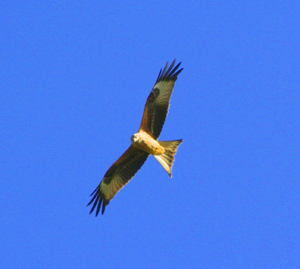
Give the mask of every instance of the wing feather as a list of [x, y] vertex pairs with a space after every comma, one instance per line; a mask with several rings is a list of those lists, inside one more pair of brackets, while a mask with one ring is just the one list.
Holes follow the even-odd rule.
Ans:
[[90, 213], [92, 213], [96, 208], [96, 217], [100, 210], [102, 204], [102, 215], [104, 212], [106, 207], [113, 198], [132, 178], [141, 167], [146, 160], [149, 154], [145, 152], [130, 146], [125, 152], [110, 168], [105, 174], [103, 179], [91, 195], [93, 196], [91, 200], [88, 205], [90, 205], [93, 203]]
[[145, 107], [141, 125], [140, 129], [150, 134], [154, 139], [158, 138], [160, 134], [166, 118], [168, 113], [170, 101], [171, 97], [178, 74], [184, 69], [182, 68], [178, 70], [181, 63], [178, 64], [174, 67], [176, 59], [174, 60], [168, 69], [168, 62], [163, 70], [161, 69], [157, 78], [156, 83], [147, 100]]

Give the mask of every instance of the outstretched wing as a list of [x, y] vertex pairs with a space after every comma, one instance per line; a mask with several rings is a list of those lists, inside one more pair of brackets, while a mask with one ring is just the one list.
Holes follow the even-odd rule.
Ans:
[[89, 205], [93, 203], [90, 213], [92, 213], [95, 208], [96, 210], [96, 217], [99, 212], [102, 204], [102, 215], [104, 212], [106, 207], [113, 198], [132, 178], [141, 167], [146, 160], [149, 154], [145, 152], [130, 146], [125, 152], [110, 168], [106, 173], [103, 179], [99, 185], [90, 196], [94, 196], [88, 204]]
[[173, 69], [176, 60], [175, 59], [168, 69], [168, 61], [163, 71], [161, 69], [159, 74], [155, 85], [147, 100], [145, 107], [141, 125], [140, 129], [148, 133], [155, 139], [159, 137], [167, 115], [168, 113], [170, 100], [178, 74], [182, 71], [183, 68], [177, 70], [181, 63], [177, 64]]

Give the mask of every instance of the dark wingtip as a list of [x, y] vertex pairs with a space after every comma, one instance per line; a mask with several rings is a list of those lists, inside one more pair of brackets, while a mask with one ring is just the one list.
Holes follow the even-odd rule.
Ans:
[[[163, 70], [161, 69], [159, 73], [158, 77], [156, 81], [156, 83], [161, 80], [167, 79], [165, 80], [171, 79], [172, 81], [172, 79], [176, 80], [177, 78], [177, 77], [183, 69], [184, 68], [178, 69], [181, 64], [181, 62], [180, 62], [174, 67], [176, 61], [176, 57], [173, 62], [172, 62], [170, 66], [169, 65], [169, 60], [166, 64]], [[169, 68], [167, 67], [169, 66]]]
[[90, 215], [96, 208], [96, 212], [95, 217], [97, 217], [101, 209], [101, 204], [102, 206], [102, 216], [104, 213], [105, 208], [108, 203], [104, 198], [104, 197], [100, 191], [99, 193], [99, 185], [93, 192], [90, 196], [94, 195], [93, 196], [91, 200], [87, 205], [88, 206], [92, 204], [93, 204], [91, 209], [89, 213]]
[[102, 216], [104, 214], [106, 205], [103, 201], [102, 212]]

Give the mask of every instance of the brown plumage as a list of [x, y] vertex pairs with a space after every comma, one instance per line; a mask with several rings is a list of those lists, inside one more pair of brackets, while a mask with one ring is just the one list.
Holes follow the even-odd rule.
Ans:
[[146, 160], [151, 153], [157, 160], [158, 160], [172, 178], [172, 166], [175, 159], [174, 157], [182, 140], [168, 141], [157, 141], [168, 113], [170, 100], [178, 74], [182, 71], [182, 68], [178, 70], [180, 63], [175, 66], [175, 59], [168, 69], [168, 62], [164, 69], [160, 71], [154, 87], [149, 96], [146, 103], [140, 128], [138, 133], [134, 134], [131, 138], [132, 144], [125, 152], [109, 169], [101, 182], [91, 195], [93, 196], [88, 205], [93, 204], [90, 212], [91, 214], [95, 208], [97, 217], [102, 205], [102, 215], [106, 209], [105, 208], [117, 193], [130, 181]]

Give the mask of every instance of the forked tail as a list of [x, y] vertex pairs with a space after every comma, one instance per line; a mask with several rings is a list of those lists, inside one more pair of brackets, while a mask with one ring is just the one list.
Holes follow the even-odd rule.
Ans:
[[158, 141], [161, 146], [164, 147], [165, 151], [163, 154], [159, 155], [153, 155], [161, 164], [165, 169], [168, 173], [171, 178], [172, 176], [172, 168], [175, 158], [176, 153], [179, 146], [182, 142], [184, 140], [180, 139], [182, 140], [168, 141]]

